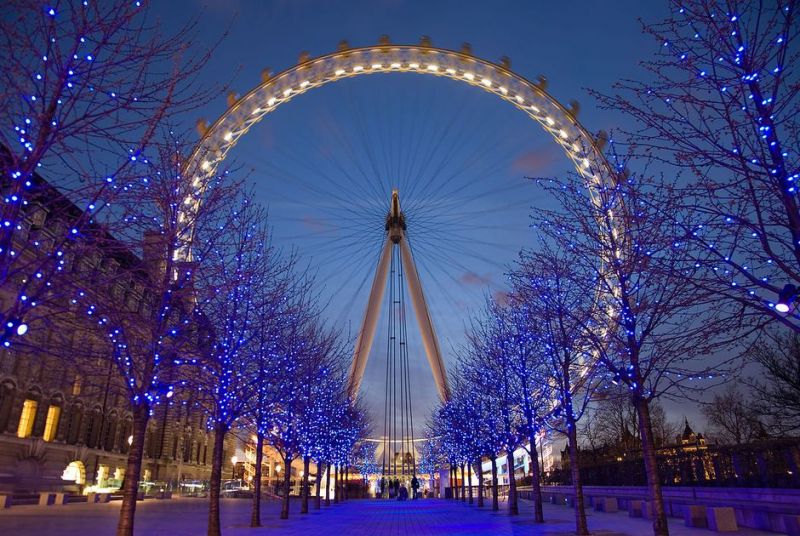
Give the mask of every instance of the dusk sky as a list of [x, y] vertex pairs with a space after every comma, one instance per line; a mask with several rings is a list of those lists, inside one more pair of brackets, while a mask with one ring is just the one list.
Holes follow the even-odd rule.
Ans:
[[[479, 310], [486, 295], [500, 295], [505, 288], [504, 274], [521, 248], [533, 246], [533, 234], [528, 228], [529, 213], [548, 202], [526, 177], [565, 175], [571, 163], [537, 124], [508, 104], [475, 88], [446, 79], [412, 74], [383, 74], [340, 81], [300, 96], [255, 126], [232, 152], [230, 164], [255, 184], [257, 198], [269, 208], [276, 246], [294, 248], [317, 275], [329, 320], [353, 338], [358, 331], [379, 252], [391, 189], [397, 187], [408, 218], [408, 232], [447, 366], [452, 366], [471, 314]], [[642, 33], [639, 17], [654, 22], [665, 15], [666, 3], [619, 0], [611, 2], [424, 2], [401, 0], [334, 2], [303, 0], [208, 0], [165, 3], [158, 9], [168, 30], [198, 18], [200, 39], [207, 44], [227, 32], [201, 76], [201, 85], [228, 84], [240, 95], [257, 86], [263, 68], [278, 72], [295, 64], [302, 50], [316, 56], [334, 51], [342, 38], [357, 47], [376, 43], [381, 34], [389, 35], [393, 43], [414, 44], [425, 34], [438, 46], [458, 50], [465, 41], [471, 44], [475, 55], [493, 61], [510, 56], [513, 71], [531, 80], [542, 74], [549, 80], [548, 92], [564, 104], [577, 99], [581, 105], [579, 120], [589, 131], [614, 130], [626, 121], [617, 112], [598, 110], [585, 89], [608, 91], [617, 79], [646, 76], [638, 62], [651, 56], [660, 45]], [[408, 319], [415, 422], [418, 434], [437, 397], [414, 320]], [[376, 419], [376, 432], [382, 430], [387, 320], [381, 319], [362, 387]], [[213, 122], [226, 108], [222, 97], [186, 120], [188, 129], [199, 116]], [[670, 416], [676, 421], [685, 414], [702, 424], [696, 407], [677, 407]]]

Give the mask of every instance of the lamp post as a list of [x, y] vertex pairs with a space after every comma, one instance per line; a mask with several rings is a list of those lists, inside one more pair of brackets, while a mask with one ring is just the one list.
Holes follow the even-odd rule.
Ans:
[[779, 312], [784, 314], [789, 313], [794, 305], [797, 298], [798, 289], [793, 284], [786, 284], [779, 293], [779, 299], [774, 308]]
[[232, 467], [232, 479], [236, 479], [235, 478], [236, 465], [238, 461], [238, 457], [234, 455], [234, 456], [231, 457]]

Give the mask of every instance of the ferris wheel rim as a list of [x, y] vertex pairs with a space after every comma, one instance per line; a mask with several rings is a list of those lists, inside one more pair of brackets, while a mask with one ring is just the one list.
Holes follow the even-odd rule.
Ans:
[[[409, 73], [426, 74], [448, 78], [475, 86], [508, 102], [522, 111], [543, 128], [564, 151], [580, 176], [596, 185], [601, 185], [616, 175], [601, 151], [605, 140], [602, 134], [595, 138], [578, 120], [576, 112], [567, 108], [547, 91], [543, 82], [535, 83], [505, 66], [462, 51], [423, 45], [381, 44], [377, 45], [343, 49], [314, 58], [308, 58], [264, 80], [234, 102], [208, 127], [203, 127], [201, 138], [190, 154], [184, 166], [184, 176], [191, 177], [191, 186], [184, 200], [184, 211], [189, 212], [199, 208], [208, 181], [242, 136], [277, 108], [309, 90], [340, 80], [368, 74]], [[191, 257], [190, 245], [176, 253], [187, 259]], [[369, 63], [380, 59], [380, 63]]]

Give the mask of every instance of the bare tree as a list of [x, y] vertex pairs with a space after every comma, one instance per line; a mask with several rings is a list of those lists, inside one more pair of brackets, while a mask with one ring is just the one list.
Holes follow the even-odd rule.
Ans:
[[763, 368], [764, 376], [760, 378], [755, 378], [748, 381], [755, 395], [758, 412], [771, 418], [770, 424], [782, 433], [791, 433], [800, 430], [800, 336], [794, 333], [783, 333], [779, 331], [770, 333], [767, 340], [751, 349], [749, 357]]
[[[628, 386], [618, 386], [603, 391], [602, 395], [598, 395], [596, 402], [579, 429], [589, 448], [610, 447], [620, 454], [636, 448], [640, 448], [639, 433], [639, 424], [636, 409], [632, 403]], [[655, 447], [659, 448], [674, 442], [679, 430], [678, 422], [669, 421], [662, 405], [655, 401], [650, 404], [650, 413]]]
[[[87, 331], [87, 318], [95, 339], [103, 342], [103, 358], [113, 369], [131, 405], [133, 416], [133, 439], [128, 455], [118, 533], [128, 535], [132, 533], [146, 428], [152, 409], [172, 396], [179, 381], [179, 368], [197, 360], [208, 337], [208, 324], [196, 306], [196, 262], [188, 262], [178, 253], [192, 245], [196, 261], [218, 245], [216, 239], [227, 203], [236, 187], [235, 180], [210, 181], [203, 195], [204, 203], [194, 211], [183, 211], [184, 201], [194, 187], [184, 179], [185, 168], [180, 140], [169, 138], [157, 147], [157, 155], [146, 162], [149, 172], [138, 180], [128, 182], [117, 199], [114, 225], [99, 228], [81, 238], [92, 244], [94, 252], [105, 252], [105, 258], [98, 253], [71, 260], [72, 272], [68, 280], [71, 297], [68, 303], [75, 319], [75, 329]], [[205, 237], [203, 242], [191, 242], [198, 233]]]
[[[628, 387], [617, 388], [604, 390], [602, 396], [597, 396], [596, 404], [587, 413], [587, 417], [579, 428], [583, 437], [592, 449], [607, 447], [627, 451], [638, 446], [639, 427], [635, 409], [631, 403]], [[631, 444], [634, 438], [637, 444]]]
[[[798, 2], [755, 2], [744, 0], [671, 0], [671, 16], [662, 22], [644, 27], [662, 45], [656, 58], [643, 64], [648, 73], [645, 81], [623, 81], [617, 85], [617, 95], [596, 95], [605, 107], [629, 114], [640, 126], [628, 134], [636, 152], [664, 163], [677, 175], [686, 172], [685, 204], [695, 215], [683, 225], [678, 240], [691, 240], [697, 246], [695, 255], [700, 267], [693, 280], [738, 307], [733, 313], [758, 325], [773, 320], [800, 332], [800, 320], [791, 302], [800, 283], [800, 207], [797, 201], [797, 184], [800, 174], [797, 146], [800, 142], [798, 66], [800, 62]], [[786, 314], [776, 309], [779, 298], [790, 312]], [[785, 284], [791, 285], [783, 298], [779, 297]]]
[[287, 286], [285, 279], [291, 272], [291, 267], [270, 244], [265, 210], [251, 203], [252, 192], [243, 192], [228, 201], [228, 209], [220, 212], [207, 236], [202, 227], [194, 237], [195, 243], [208, 241], [214, 244], [198, 261], [197, 308], [210, 325], [211, 336], [203, 349], [202, 369], [198, 374], [198, 386], [207, 409], [215, 435], [209, 491], [210, 501], [208, 535], [220, 535], [219, 503], [225, 435], [251, 411], [258, 390], [259, 326], [265, 303], [280, 304]]
[[[99, 3], [58, 3], [51, 6], [14, 0], [5, 3], [0, 28], [0, 93], [4, 99], [0, 117], [9, 128], [0, 132], [0, 186], [4, 195], [0, 231], [0, 286], [10, 294], [0, 305], [0, 319], [6, 328], [0, 335], [3, 344], [24, 334], [28, 325], [37, 329], [36, 319], [62, 312], [68, 286], [61, 281], [69, 275], [64, 269], [66, 254], [80, 256], [88, 252], [78, 249], [83, 234], [93, 234], [92, 229], [128, 180], [148, 174], [147, 151], [166, 117], [189, 110], [205, 100], [210, 93], [195, 92], [191, 86], [198, 71], [208, 57], [207, 53], [184, 61], [193, 32], [193, 23], [172, 35], [163, 35], [148, 19], [147, 10], [137, 2], [115, 0]], [[43, 195], [41, 174], [45, 175], [61, 195]], [[61, 221], [59, 225], [43, 226], [48, 218]]]
[[653, 437], [656, 447], [658, 448], [672, 444], [674, 444], [680, 428], [679, 422], [669, 420], [663, 406], [657, 402], [653, 402], [650, 406], [650, 411], [651, 423], [653, 430]]
[[765, 430], [756, 411], [747, 402], [746, 398], [740, 390], [731, 384], [722, 394], [716, 394], [711, 402], [703, 407], [703, 413], [709, 424], [708, 438], [719, 444], [741, 444], [752, 441], [763, 436]]
[[597, 386], [597, 363], [591, 353], [592, 345], [585, 328], [586, 319], [591, 318], [596, 305], [591, 285], [581, 286], [575, 283], [582, 279], [574, 273], [581, 268], [574, 255], [565, 249], [558, 250], [554, 245], [543, 244], [539, 252], [524, 253], [513, 276], [515, 290], [530, 312], [530, 333], [537, 338], [542, 366], [544, 383], [551, 388], [552, 398], [548, 426], [566, 436], [575, 501], [576, 534], [584, 535], [588, 534], [578, 452], [577, 426], [589, 406]]
[[698, 397], [710, 383], [723, 381], [723, 375], [741, 363], [735, 353], [730, 359], [714, 358], [716, 350], [732, 344], [739, 324], [720, 308], [716, 294], [694, 281], [703, 268], [693, 258], [685, 240], [681, 239], [682, 196], [670, 183], [644, 175], [632, 175], [624, 171], [626, 162], [615, 153], [613, 146], [610, 155], [618, 174], [605, 183], [586, 185], [582, 178], [574, 176], [562, 181], [540, 181], [541, 186], [559, 201], [559, 209], [538, 212], [534, 219], [544, 239], [559, 243], [572, 253], [574, 285], [594, 292], [598, 301], [588, 316], [575, 318], [584, 326], [586, 339], [605, 370], [607, 381], [626, 386], [636, 411], [650, 496], [654, 504], [654, 532], [660, 536], [668, 533], [655, 454], [656, 447], [649, 404], [663, 396]]

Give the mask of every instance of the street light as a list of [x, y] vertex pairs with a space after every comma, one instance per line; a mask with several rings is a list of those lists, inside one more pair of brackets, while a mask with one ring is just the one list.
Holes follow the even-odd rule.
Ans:
[[792, 304], [797, 297], [797, 288], [791, 284], [786, 284], [780, 292], [778, 302], [775, 306], [776, 310], [781, 313], [787, 313], [790, 311]]
[[235, 475], [236, 465], [238, 461], [238, 457], [235, 455], [231, 457], [232, 467], [232, 479], [235, 479]]

